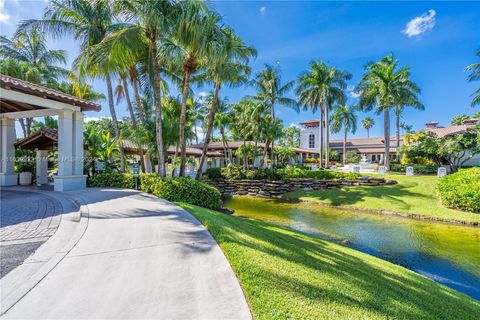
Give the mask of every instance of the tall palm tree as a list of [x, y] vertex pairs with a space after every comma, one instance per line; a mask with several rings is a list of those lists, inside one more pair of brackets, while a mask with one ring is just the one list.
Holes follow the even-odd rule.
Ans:
[[80, 75], [100, 76], [105, 79], [107, 86], [107, 94], [109, 107], [112, 119], [114, 123], [116, 139], [119, 146], [121, 161], [121, 170], [125, 171], [125, 160], [118, 121], [114, 105], [112, 83], [111, 77], [112, 67], [109, 63], [95, 64], [92, 60], [92, 49], [104, 39], [108, 33], [117, 29], [120, 25], [115, 23], [115, 17], [109, 0], [97, 0], [93, 1], [85, 0], [51, 0], [48, 5], [44, 14], [44, 18], [40, 20], [28, 20], [20, 22], [19, 31], [26, 32], [39, 28], [57, 38], [68, 35], [73, 36], [74, 40], [81, 40], [81, 48], [79, 56], [74, 61], [74, 68], [79, 71]]
[[362, 78], [359, 86], [361, 93], [359, 105], [363, 110], [368, 111], [376, 106], [376, 114], [384, 113], [384, 141], [385, 145], [384, 164], [388, 171], [390, 164], [390, 109], [399, 103], [399, 96], [406, 91], [417, 92], [418, 88], [410, 79], [410, 68], [398, 68], [398, 62], [394, 57], [392, 53], [375, 63], [369, 63], [365, 68], [366, 72]]
[[165, 0], [115, 0], [114, 6], [121, 16], [125, 18], [126, 22], [121, 24], [105, 41], [112, 42], [110, 54], [113, 61], [124, 61], [124, 65], [129, 65], [128, 71], [134, 90], [136, 103], [141, 119], [146, 112], [142, 107], [138, 92], [138, 67], [131, 62], [138, 59], [142, 60], [144, 65], [146, 78], [151, 85], [152, 89], [155, 120], [156, 152], [158, 152], [158, 172], [161, 176], [165, 176], [165, 151], [162, 133], [162, 88], [163, 84], [161, 76], [162, 69], [160, 63], [164, 57], [159, 51], [159, 46], [169, 33], [173, 23], [178, 16], [177, 6], [171, 1]]
[[[346, 81], [350, 79], [351, 75], [347, 72], [338, 70], [334, 67], [330, 67], [319, 61], [312, 61], [307, 72], [302, 73], [297, 80], [298, 84], [296, 92], [299, 102], [305, 109], [309, 109], [313, 112], [320, 111], [320, 119], [319, 123], [320, 137], [320, 144], [319, 148], [320, 158], [320, 167], [323, 167], [324, 147], [325, 141], [324, 132], [326, 127], [327, 142], [325, 146], [327, 156], [328, 154], [329, 132], [329, 117], [328, 112], [332, 107], [334, 103], [345, 104], [346, 97], [344, 91], [347, 86]], [[328, 156], [325, 166], [328, 167]]]
[[[11, 39], [0, 35], [0, 58], [15, 61], [19, 63], [29, 64], [38, 71], [40, 76], [39, 83], [46, 86], [58, 89], [58, 80], [67, 77], [68, 71], [60, 66], [66, 64], [66, 52], [63, 50], [52, 50], [48, 49], [45, 38], [42, 31], [39, 27], [33, 27], [28, 33], [19, 29]], [[25, 119], [19, 119], [25, 137], [31, 133], [32, 117]], [[28, 76], [25, 78], [33, 78]]]
[[373, 118], [371, 117], [367, 117], [362, 120], [362, 127], [367, 130], [367, 136], [369, 139], [369, 131], [375, 124], [375, 122]]
[[417, 94], [420, 93], [420, 89], [413, 83], [407, 87], [401, 86], [399, 91], [395, 98], [395, 109], [396, 141], [396, 160], [399, 161], [400, 155], [400, 130], [401, 128], [400, 123], [401, 115], [406, 106], [410, 106], [418, 110], [424, 110], [424, 106], [418, 100]]
[[[466, 71], [469, 71], [470, 73], [468, 76], [468, 81], [473, 82], [471, 81], [476, 81], [480, 80], [480, 63], [474, 63], [466, 67]], [[471, 107], [476, 107], [474, 106], [480, 105], [480, 88], [479, 88], [474, 91], [472, 95], [473, 99], [471, 103]], [[480, 60], [480, 49], [478, 49], [477, 48], [476, 55]]]
[[226, 136], [225, 129], [227, 127], [231, 124], [231, 116], [230, 111], [231, 107], [228, 102], [228, 98], [224, 97], [223, 99], [219, 99], [217, 112], [215, 114], [214, 127], [218, 128], [220, 132], [221, 137], [224, 150], [224, 159], [226, 164], [232, 163], [232, 153], [228, 144], [228, 141]]
[[[257, 73], [253, 79], [252, 84], [257, 89], [257, 94], [256, 98], [259, 100], [268, 101], [270, 105], [272, 120], [274, 123], [276, 118], [275, 111], [275, 107], [277, 103], [280, 105], [291, 107], [297, 112], [299, 112], [299, 108], [297, 102], [293, 99], [286, 96], [290, 90], [294, 87], [295, 81], [290, 81], [282, 85], [281, 69], [279, 65], [274, 66], [270, 64], [265, 64], [265, 68]], [[272, 145], [271, 151], [272, 163], [274, 159], [274, 154], [273, 150], [275, 141], [271, 141]]]
[[231, 87], [239, 86], [247, 82], [247, 78], [250, 73], [250, 69], [247, 64], [250, 58], [256, 55], [256, 50], [252, 47], [248, 46], [229, 28], [222, 28], [222, 37], [217, 39], [219, 47], [219, 51], [215, 55], [210, 55], [205, 68], [205, 78], [207, 82], [213, 82], [214, 88], [209, 111], [208, 124], [203, 146], [202, 155], [199, 162], [199, 167], [195, 178], [200, 179], [203, 164], [205, 160], [209, 142], [213, 131], [215, 116], [217, 109], [219, 100], [219, 92], [222, 86], [226, 84]]
[[343, 127], [344, 132], [343, 151], [343, 164], [346, 165], [346, 148], [347, 136], [348, 132], [355, 133], [357, 128], [357, 118], [355, 114], [355, 107], [351, 106], [339, 105], [336, 109], [332, 117], [333, 122], [332, 123], [332, 131], [336, 133], [340, 131]]
[[179, 131], [179, 142], [181, 153], [180, 169], [179, 176], [185, 176], [186, 152], [185, 125], [187, 102], [189, 97], [192, 75], [205, 63], [205, 59], [215, 55], [216, 53], [218, 39], [223, 37], [222, 33], [218, 25], [220, 18], [217, 14], [209, 10], [207, 6], [203, 1], [193, 0], [189, 1], [182, 1], [177, 4], [180, 10], [179, 17], [174, 24], [171, 35], [164, 45], [164, 53], [181, 66], [183, 74], [182, 87], [182, 100]]

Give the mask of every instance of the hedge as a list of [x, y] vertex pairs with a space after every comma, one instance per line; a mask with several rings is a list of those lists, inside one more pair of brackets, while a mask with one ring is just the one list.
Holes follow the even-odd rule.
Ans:
[[456, 173], [443, 177], [437, 185], [437, 191], [443, 205], [449, 207], [471, 212], [480, 213], [480, 168], [476, 167], [477, 168], [463, 169]]
[[[217, 189], [203, 182], [186, 177], [168, 178], [162, 178], [155, 174], [140, 174], [140, 184], [142, 191], [149, 193], [172, 202], [183, 202], [211, 209], [218, 209], [221, 205], [221, 194]], [[88, 187], [96, 187], [135, 188], [135, 182], [132, 173], [106, 173], [102, 174], [96, 174], [88, 178]]]
[[390, 166], [390, 171], [395, 172], [401, 172], [405, 173], [406, 171], [406, 167], [412, 167], [414, 168], [414, 172], [420, 174], [432, 174], [437, 173], [438, 167], [439, 166], [433, 165], [413, 164], [407, 164], [391, 163]]
[[132, 173], [99, 173], [88, 177], [87, 182], [88, 187], [102, 187], [123, 188], [128, 188], [132, 189], [135, 188], [135, 181]]

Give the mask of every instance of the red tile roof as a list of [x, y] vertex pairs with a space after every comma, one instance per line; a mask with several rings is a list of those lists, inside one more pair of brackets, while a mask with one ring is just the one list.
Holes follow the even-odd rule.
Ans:
[[37, 96], [40, 96], [49, 99], [80, 107], [82, 111], [100, 111], [101, 107], [100, 105], [65, 93], [42, 86], [25, 81], [15, 78], [0, 74], [0, 86], [5, 89], [17, 91]]

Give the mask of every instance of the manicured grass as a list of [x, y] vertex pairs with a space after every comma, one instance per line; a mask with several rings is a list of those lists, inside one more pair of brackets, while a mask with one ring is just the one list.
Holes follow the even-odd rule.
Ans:
[[348, 248], [311, 236], [262, 222], [223, 214], [217, 212], [187, 204], [180, 204], [204, 224], [220, 245], [241, 283], [256, 319], [464, 319], [480, 319], [480, 302], [475, 300], [404, 268]]
[[367, 186], [344, 187], [339, 189], [334, 189], [311, 191], [295, 191], [283, 195], [284, 198], [295, 199], [314, 202], [320, 202], [336, 206], [347, 206], [378, 210], [385, 210], [409, 214], [442, 219], [447, 221], [454, 220], [461, 222], [480, 222], [480, 214], [471, 213], [443, 207], [436, 195], [435, 188], [439, 179], [435, 176], [415, 176], [411, 177], [398, 174], [388, 174], [385, 178], [397, 180], [398, 184], [394, 185], [378, 186], [371, 187]]

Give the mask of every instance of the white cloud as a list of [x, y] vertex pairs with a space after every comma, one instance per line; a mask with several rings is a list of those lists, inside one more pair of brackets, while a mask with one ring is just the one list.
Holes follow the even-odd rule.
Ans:
[[259, 10], [260, 14], [263, 15], [266, 13], [267, 9], [267, 7], [266, 6], [262, 6]]
[[435, 17], [436, 15], [436, 11], [432, 9], [428, 10], [430, 11], [424, 13], [420, 16], [414, 18], [408, 22], [405, 29], [401, 31], [409, 37], [416, 37], [421, 35], [430, 30], [432, 30], [436, 23]]
[[355, 99], [360, 97], [361, 93], [361, 91], [356, 89], [354, 86], [350, 85], [348, 85], [347, 88], [348, 95], [352, 98], [354, 98]]
[[10, 20], [10, 16], [6, 11], [4, 7], [5, 5], [5, 0], [0, 0], [0, 23], [6, 23]]
[[199, 94], [200, 98], [201, 96], [202, 98], [207, 96], [209, 94], [206, 92], [201, 91]]

